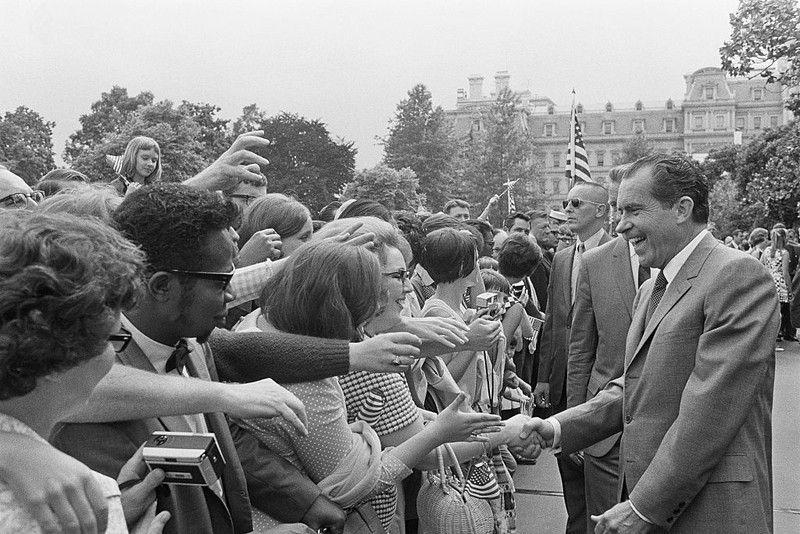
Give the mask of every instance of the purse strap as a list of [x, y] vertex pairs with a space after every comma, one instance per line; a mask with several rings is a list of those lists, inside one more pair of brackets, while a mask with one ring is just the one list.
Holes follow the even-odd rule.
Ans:
[[446, 443], [441, 446], [447, 453], [457, 480], [458, 482], [458, 489], [463, 492], [463, 491], [466, 486], [466, 479], [464, 476], [461, 466], [457, 457], [450, 443]]

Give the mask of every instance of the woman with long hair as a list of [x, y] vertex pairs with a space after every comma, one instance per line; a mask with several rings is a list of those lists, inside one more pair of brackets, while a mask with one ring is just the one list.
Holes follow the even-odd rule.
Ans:
[[790, 255], [786, 247], [787, 231], [782, 228], [776, 228], [771, 231], [771, 243], [763, 252], [761, 258], [762, 263], [767, 267], [774, 280], [780, 303], [781, 317], [781, 327], [777, 337], [777, 341], [796, 341], [795, 335], [790, 316], [790, 303], [792, 295], [790, 286], [791, 278], [789, 271]]
[[252, 236], [259, 231], [271, 228], [280, 235], [281, 247], [281, 258], [287, 258], [302, 245], [310, 240], [313, 230], [311, 214], [307, 207], [294, 199], [278, 193], [271, 193], [255, 200], [246, 207], [243, 216], [242, 223], [239, 229], [239, 246], [243, 249]]

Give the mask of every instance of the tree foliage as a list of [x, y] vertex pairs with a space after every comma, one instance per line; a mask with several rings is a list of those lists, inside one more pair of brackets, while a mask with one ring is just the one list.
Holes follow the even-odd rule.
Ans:
[[354, 181], [348, 184], [342, 196], [342, 200], [353, 198], [363, 198], [377, 201], [384, 205], [391, 210], [407, 210], [416, 211], [423, 203], [423, 198], [416, 192], [421, 187], [414, 171], [409, 168], [405, 168], [398, 170], [391, 168], [384, 164], [379, 164], [371, 169], [361, 170], [356, 173]]
[[390, 122], [390, 131], [388, 136], [382, 140], [385, 152], [384, 161], [387, 166], [396, 170], [407, 168], [413, 170], [419, 182], [419, 191], [426, 199], [431, 209], [438, 209], [447, 201], [453, 185], [453, 164], [457, 154], [457, 144], [453, 138], [451, 129], [440, 106], [433, 107], [431, 94], [424, 84], [417, 84], [408, 93], [408, 98], [401, 101], [397, 106], [394, 118]]
[[314, 211], [319, 210], [343, 192], [344, 185], [353, 180], [356, 150], [352, 143], [341, 139], [333, 140], [325, 124], [318, 120], [310, 121], [295, 114], [284, 112], [276, 116], [261, 120], [257, 129], [263, 129], [266, 137], [272, 143], [260, 153], [271, 162], [265, 171], [268, 182], [268, 191], [273, 192], [289, 193]]
[[633, 162], [640, 158], [651, 154], [654, 150], [653, 144], [649, 142], [644, 132], [638, 132], [627, 138], [624, 143], [621, 152], [615, 158], [614, 165], [620, 165]]
[[[463, 143], [463, 149], [458, 165], [458, 173], [461, 189], [455, 189], [473, 205], [483, 207], [494, 194], [498, 194], [506, 189], [505, 183], [518, 180], [512, 189], [518, 208], [529, 209], [536, 205], [535, 183], [538, 172], [533, 155], [534, 147], [533, 137], [528, 130], [527, 123], [528, 112], [521, 104], [518, 96], [506, 88], [498, 94], [497, 98], [482, 121], [483, 126], [480, 130], [473, 129]], [[503, 214], [507, 213], [506, 196], [502, 195], [498, 207]]]
[[259, 129], [262, 123], [264, 123], [268, 118], [266, 114], [258, 108], [258, 106], [254, 103], [243, 108], [243, 112], [241, 116], [234, 121], [232, 127], [232, 136], [235, 138], [244, 133], [254, 131]]
[[22, 178], [29, 184], [34, 184], [45, 174], [56, 167], [53, 156], [52, 133], [55, 122], [46, 121], [36, 112], [24, 106], [20, 106], [14, 112], [6, 112], [4, 117], [0, 117], [0, 163]]
[[[735, 76], [761, 76], [769, 83], [778, 82], [787, 87], [795, 87], [800, 85], [800, 12], [796, 0], [740, 0], [737, 12], [729, 17], [732, 30], [730, 39], [720, 49], [722, 69]], [[800, 93], [794, 91], [787, 106], [796, 113], [800, 111]]]

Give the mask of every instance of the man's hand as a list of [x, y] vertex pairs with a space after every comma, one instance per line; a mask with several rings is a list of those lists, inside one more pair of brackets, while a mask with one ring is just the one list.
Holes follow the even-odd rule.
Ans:
[[366, 232], [356, 236], [353, 235], [357, 230], [363, 226], [363, 222], [356, 222], [342, 233], [324, 238], [328, 240], [336, 242], [346, 243], [357, 246], [366, 246], [368, 249], [373, 247], [374, 245], [373, 241], [375, 237], [375, 234], [371, 232]]
[[227, 414], [241, 419], [259, 417], [263, 418], [282, 417], [294, 426], [302, 436], [308, 435], [306, 414], [304, 406], [296, 396], [270, 379], [263, 379], [256, 382], [244, 384], [220, 384], [224, 401], [223, 411]]
[[490, 350], [498, 340], [502, 332], [502, 323], [498, 321], [489, 320], [479, 317], [472, 320], [469, 324], [467, 335], [470, 350]]
[[532, 454], [539, 454], [535, 451], [545, 448], [553, 447], [555, 432], [553, 427], [550, 423], [539, 418], [529, 418], [523, 425], [519, 437], [521, 444], [511, 447], [512, 450], [521, 456], [528, 457]]
[[261, 136], [265, 133], [261, 130], [241, 134], [233, 143], [230, 148], [208, 167], [195, 176], [183, 182], [184, 184], [201, 189], [226, 191], [232, 189], [243, 179], [262, 180], [261, 168], [269, 164], [268, 160], [251, 151], [251, 149], [268, 147], [271, 142]]
[[550, 387], [549, 383], [545, 382], [537, 382], [537, 383], [533, 391], [533, 397], [534, 401], [538, 407], [542, 408], [546, 408], [551, 406], [549, 398], [549, 391]]
[[[518, 455], [527, 459], [534, 459], [538, 457], [543, 449], [546, 445], [545, 441], [536, 433], [526, 433], [525, 429], [531, 418], [526, 415], [518, 414], [505, 421], [506, 427], [501, 431], [504, 441], [510, 449]], [[522, 438], [524, 432], [526, 437]]]
[[419, 348], [421, 341], [417, 336], [405, 332], [379, 334], [358, 343], [350, 343], [350, 371], [365, 371], [378, 373], [405, 372], [416, 360], [420, 352]]
[[138, 521], [156, 499], [155, 489], [163, 482], [166, 473], [161, 469], [156, 469], [149, 471], [143, 459], [143, 444], [120, 470], [117, 481], [121, 489], [121, 500], [126, 522], [130, 530], [133, 525]]
[[455, 319], [435, 317], [416, 318], [404, 317], [401, 322], [399, 328], [415, 335], [423, 341], [431, 341], [439, 343], [447, 347], [452, 348], [462, 345], [468, 341], [467, 332], [468, 328]]
[[618, 504], [599, 516], [591, 515], [591, 520], [596, 522], [595, 534], [611, 534], [615, 533], [636, 534], [642, 534], [656, 531], [656, 525], [644, 521], [633, 509], [629, 500]]
[[268, 228], [254, 233], [241, 249], [239, 255], [239, 262], [238, 267], [245, 267], [269, 260], [275, 260], [281, 257], [281, 250], [282, 244], [281, 237], [273, 228]]
[[14, 493], [17, 500], [25, 506], [31, 515], [38, 523], [43, 533], [92, 534], [106, 531], [108, 516], [107, 502], [91, 471], [87, 466], [49, 445], [18, 434], [0, 433], [0, 476]]
[[343, 534], [344, 526], [347, 516], [341, 507], [334, 503], [321, 493], [314, 501], [309, 509], [300, 521], [309, 526], [312, 530], [317, 531], [324, 529], [331, 534]]

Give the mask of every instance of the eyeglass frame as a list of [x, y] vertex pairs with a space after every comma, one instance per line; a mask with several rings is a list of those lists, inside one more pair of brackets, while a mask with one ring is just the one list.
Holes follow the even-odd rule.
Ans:
[[566, 199], [562, 200], [562, 208], [566, 210], [569, 205], [571, 205], [573, 209], [578, 209], [583, 203], [587, 203], [596, 205], [601, 206], [606, 204], [577, 198], [572, 199]]
[[394, 272], [390, 272], [380, 273], [384, 276], [390, 277], [400, 281], [403, 283], [407, 280], [411, 280], [410, 279], [413, 274], [413, 271], [405, 268], [401, 268]]
[[161, 271], [163, 272], [196, 278], [224, 282], [223, 290], [227, 289], [236, 271], [235, 265], [232, 265], [232, 270], [226, 273], [218, 272], [197, 271], [176, 269], [162, 269]]
[[245, 199], [245, 205], [248, 206], [254, 201], [258, 199], [259, 197], [253, 195], [233, 193], [225, 194], [225, 196], [231, 199]]
[[[28, 198], [38, 204], [46, 198], [45, 192], [41, 190], [33, 190], [29, 193], [22, 192], [12, 193], [0, 199], [0, 205], [10, 201], [15, 207], [24, 207], [27, 203]], [[19, 202], [14, 200], [15, 197], [21, 197], [26, 200]]]
[[[132, 334], [128, 330], [121, 326], [119, 333], [109, 335], [108, 341], [112, 346], [115, 353], [120, 353], [124, 351], [128, 346], [132, 338]], [[113, 343], [121, 343], [121, 346], [119, 348]]]

